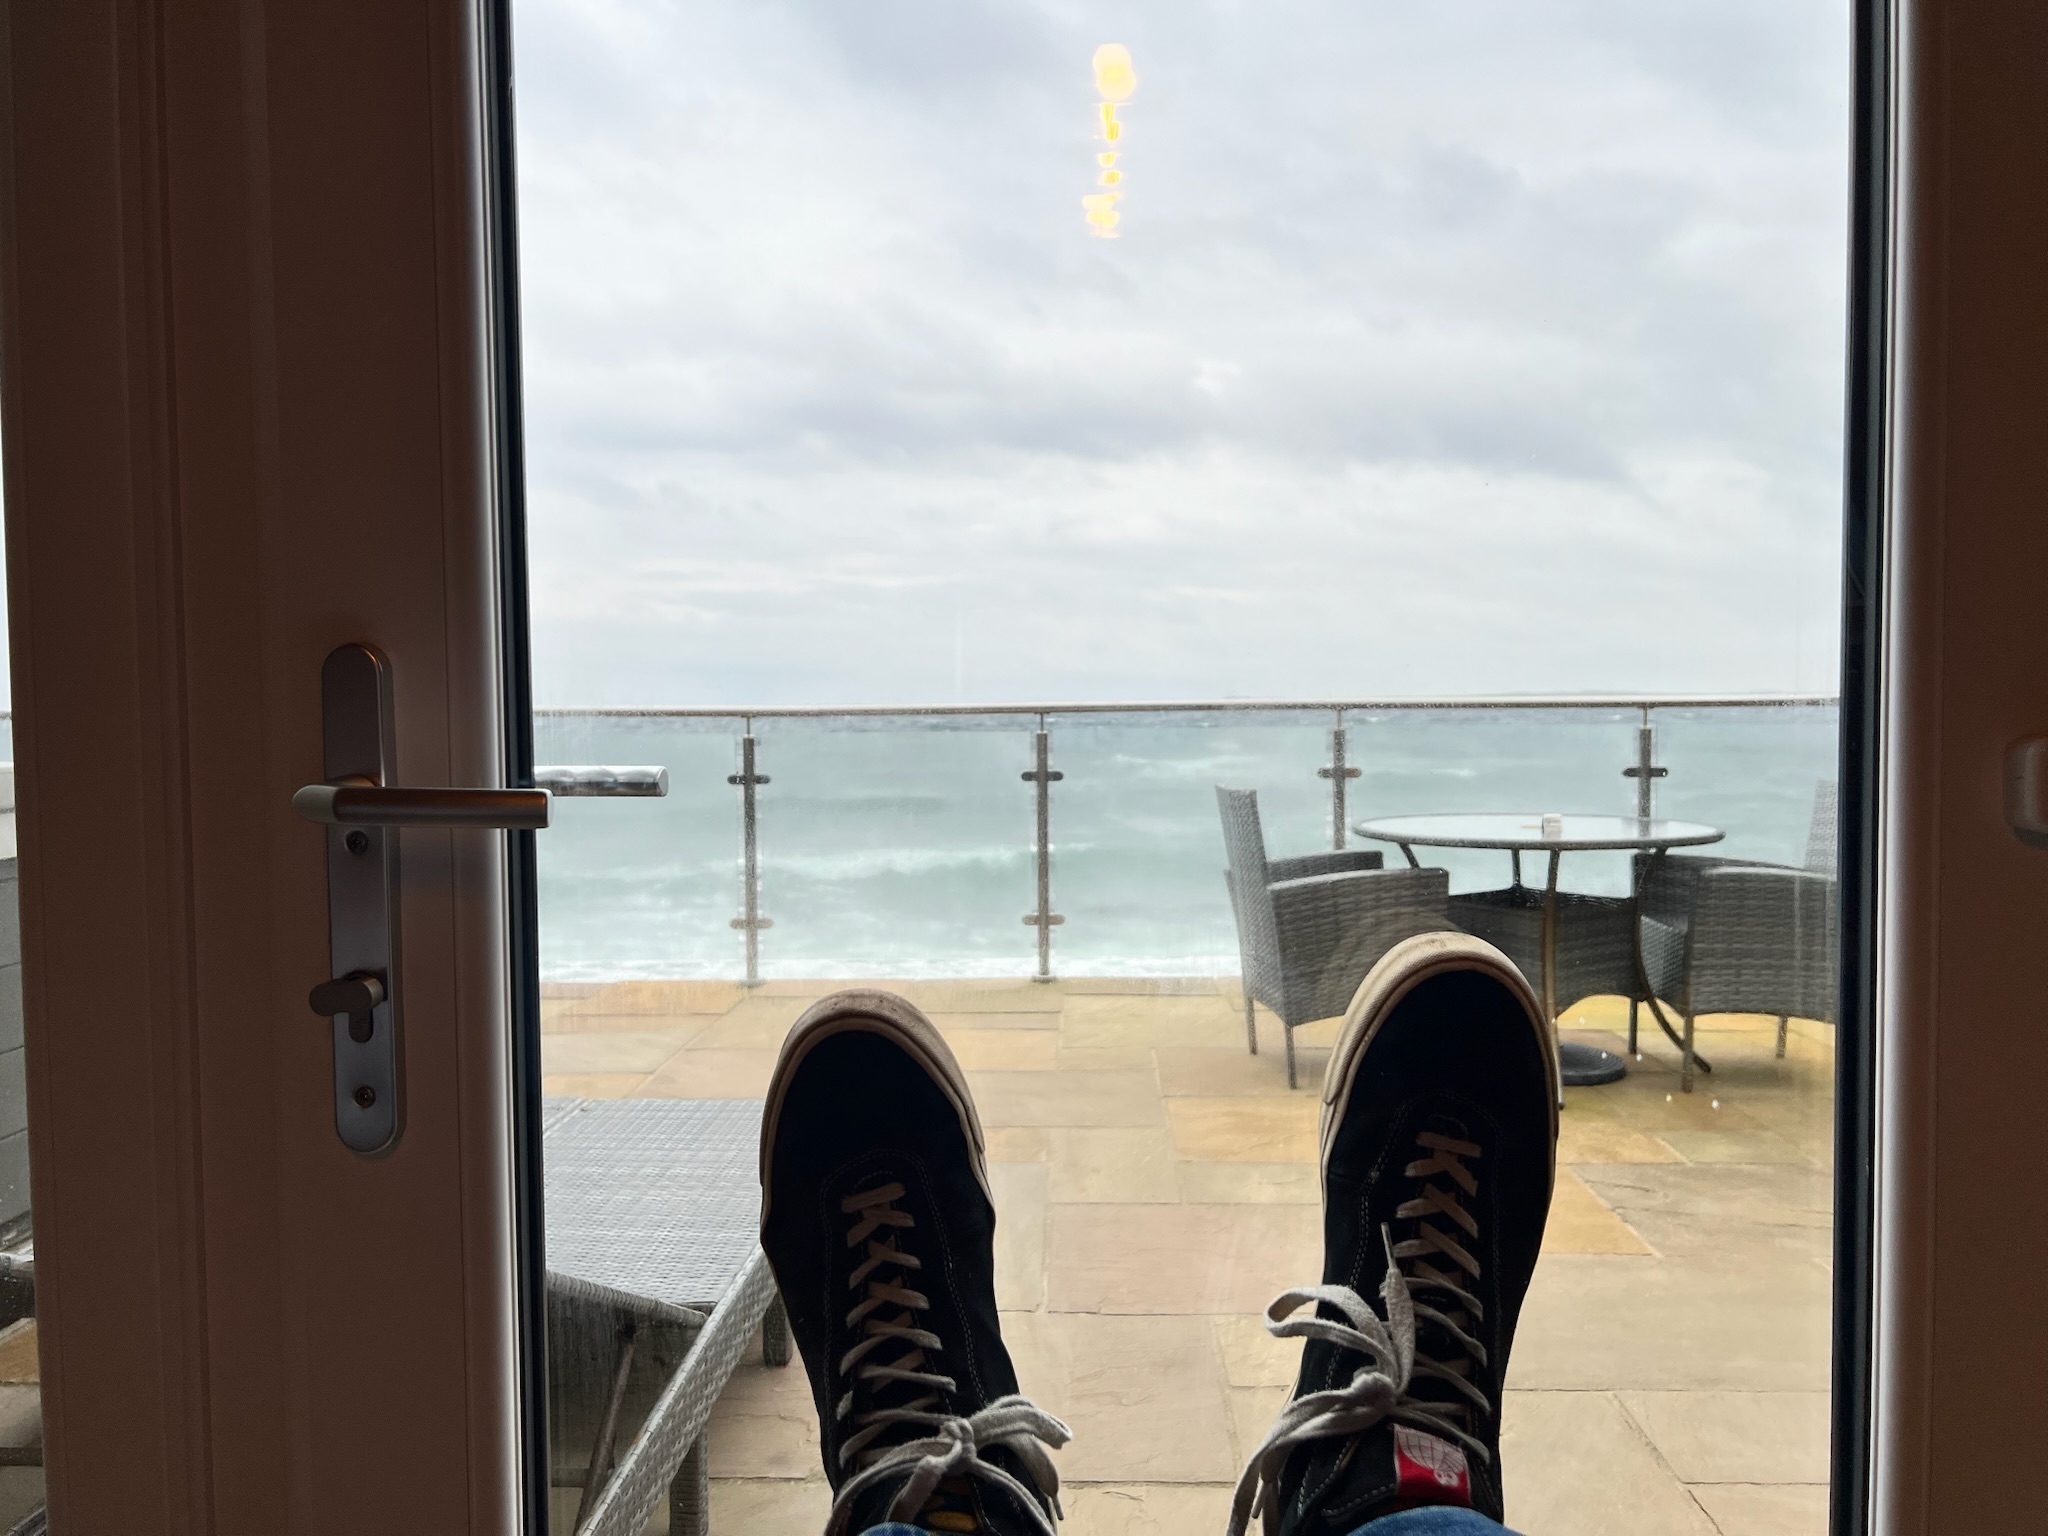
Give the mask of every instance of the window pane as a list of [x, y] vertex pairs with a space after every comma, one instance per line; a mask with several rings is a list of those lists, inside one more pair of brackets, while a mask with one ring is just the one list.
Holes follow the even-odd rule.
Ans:
[[[1419, 867], [1447, 872], [1428, 919], [1496, 942], [1552, 1002], [1566, 1083], [1555, 1197], [1505, 1396], [1507, 1519], [1529, 1533], [1584, 1529], [1599, 1497], [1656, 1530], [1821, 1529], [1825, 1515], [1835, 918], [1832, 848], [1849, 18], [1819, 5], [1031, 4], [518, 0], [520, 198], [536, 680], [543, 764], [666, 769], [667, 798], [565, 799], [541, 851], [558, 1524], [671, 1482], [663, 1388], [708, 1354], [664, 1304], [766, 1306], [733, 1263], [714, 1295], [635, 1293], [602, 1244], [674, 1241], [756, 1199], [750, 1114], [794, 1018], [844, 983], [884, 984], [925, 1009], [960, 1061], [988, 1129], [1003, 1329], [1026, 1392], [1076, 1430], [1059, 1460], [1079, 1530], [1211, 1523], [1292, 1383], [1291, 1353], [1258, 1326], [1273, 1292], [1319, 1275], [1318, 1088], [1346, 1001], [1392, 937], [1342, 903]], [[831, 1499], [807, 1382], [750, 1352], [716, 1392], [703, 1471], [719, 1528], [815, 1532]], [[639, 1161], [619, 1188], [592, 1175], [634, 1114]], [[1280, 914], [1329, 901], [1313, 965]]]

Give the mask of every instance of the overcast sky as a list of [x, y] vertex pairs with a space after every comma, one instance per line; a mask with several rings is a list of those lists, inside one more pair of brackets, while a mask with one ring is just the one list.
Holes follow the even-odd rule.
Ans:
[[[1834, 690], [1849, 62], [1847, 0], [1130, 0], [519, 0], [515, 7], [536, 689], [542, 704], [863, 703], [1618, 690]], [[1119, 239], [1091, 238], [1080, 199], [1095, 190], [1098, 117], [1090, 57], [1104, 41], [1128, 46], [1140, 84], [1125, 108]]]

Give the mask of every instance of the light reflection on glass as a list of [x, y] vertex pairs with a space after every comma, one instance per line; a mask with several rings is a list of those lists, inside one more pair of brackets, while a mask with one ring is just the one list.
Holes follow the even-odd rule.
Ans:
[[[1103, 142], [1114, 146], [1121, 142], [1123, 125], [1118, 116], [1118, 105], [1128, 100], [1136, 89], [1137, 79], [1129, 51], [1122, 44], [1106, 43], [1096, 49], [1092, 63], [1099, 101], [1100, 129]], [[1120, 216], [1117, 207], [1124, 195], [1120, 190], [1091, 194], [1081, 199], [1090, 233], [1100, 238], [1117, 239]], [[1125, 177], [1118, 165], [1119, 151], [1111, 150], [1096, 154], [1098, 187], [1119, 188]]]

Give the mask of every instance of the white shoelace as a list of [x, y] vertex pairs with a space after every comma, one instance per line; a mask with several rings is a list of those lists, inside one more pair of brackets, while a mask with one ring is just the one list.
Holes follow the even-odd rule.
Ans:
[[[1045, 1448], [1065, 1445], [1072, 1437], [1067, 1427], [1020, 1395], [1005, 1396], [966, 1417], [938, 1412], [943, 1395], [956, 1389], [954, 1379], [930, 1369], [928, 1354], [943, 1347], [938, 1336], [918, 1326], [915, 1314], [929, 1308], [929, 1299], [906, 1284], [908, 1274], [922, 1268], [921, 1260], [899, 1248], [895, 1230], [878, 1240], [881, 1229], [909, 1229], [916, 1224], [910, 1213], [895, 1207], [906, 1191], [899, 1181], [852, 1193], [841, 1202], [842, 1212], [855, 1218], [846, 1246], [867, 1245], [867, 1256], [850, 1277], [849, 1288], [868, 1292], [845, 1319], [863, 1335], [838, 1362], [841, 1373], [870, 1384], [907, 1383], [929, 1389], [900, 1407], [853, 1412], [854, 1388], [850, 1383], [836, 1406], [836, 1417], [857, 1427], [840, 1449], [841, 1469], [861, 1468], [838, 1488], [825, 1536], [840, 1536], [849, 1530], [854, 1500], [873, 1486], [900, 1477], [904, 1480], [885, 1517], [892, 1521], [915, 1521], [944, 1478], [979, 1478], [1006, 1490], [1039, 1525], [1043, 1536], [1056, 1536], [1037, 1493], [1003, 1468], [980, 1457], [983, 1447], [1003, 1446], [1017, 1457], [1059, 1514], [1057, 1473]], [[871, 1450], [878, 1436], [897, 1424], [927, 1430], [923, 1437]], [[890, 1362], [872, 1358], [894, 1341], [910, 1347]]]
[[[1286, 1405], [1240, 1477], [1233, 1498], [1227, 1536], [1243, 1536], [1254, 1516], [1261, 1520], [1264, 1536], [1277, 1536], [1280, 1524], [1280, 1480], [1290, 1454], [1317, 1439], [1354, 1437], [1382, 1422], [1392, 1421], [1455, 1441], [1484, 1465], [1492, 1459], [1484, 1443], [1468, 1430], [1473, 1414], [1488, 1412], [1488, 1399], [1468, 1378], [1472, 1361], [1485, 1362], [1485, 1349], [1463, 1325], [1484, 1315], [1481, 1302], [1434, 1261], [1441, 1256], [1476, 1280], [1479, 1263], [1453, 1235], [1431, 1224], [1430, 1217], [1447, 1216], [1468, 1235], [1477, 1236], [1477, 1223], [1442, 1186], [1425, 1185], [1418, 1197], [1397, 1207], [1397, 1218], [1418, 1218], [1417, 1235], [1396, 1245], [1387, 1226], [1380, 1229], [1388, 1261], [1380, 1292], [1386, 1314], [1383, 1321], [1352, 1288], [1332, 1284], [1285, 1291], [1267, 1309], [1267, 1328], [1275, 1337], [1317, 1339], [1365, 1356], [1348, 1385], [1299, 1396]], [[1480, 1155], [1477, 1145], [1424, 1131], [1417, 1137], [1427, 1156], [1407, 1165], [1406, 1174], [1420, 1179], [1447, 1177], [1468, 1195], [1476, 1192], [1476, 1180], [1461, 1160]], [[1439, 1325], [1460, 1345], [1465, 1355], [1447, 1364], [1416, 1355], [1417, 1318]], [[1418, 1376], [1444, 1382], [1467, 1400], [1459, 1403], [1420, 1400], [1408, 1394], [1411, 1380]], [[1454, 1312], [1415, 1302], [1410, 1287], [1442, 1294], [1455, 1304]], [[1349, 1320], [1349, 1326], [1315, 1315], [1292, 1317], [1301, 1307], [1328, 1304]], [[1401, 1260], [1409, 1263], [1413, 1275], [1402, 1273]]]

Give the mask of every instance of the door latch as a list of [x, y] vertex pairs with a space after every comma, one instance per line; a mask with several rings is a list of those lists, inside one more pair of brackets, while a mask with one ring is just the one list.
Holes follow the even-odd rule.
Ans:
[[310, 991], [312, 1011], [332, 1020], [336, 1128], [342, 1143], [364, 1156], [387, 1151], [403, 1132], [398, 828], [406, 827], [539, 829], [549, 825], [549, 796], [546, 790], [426, 788], [396, 786], [391, 673], [387, 659], [371, 645], [345, 644], [329, 654], [322, 667], [323, 781], [294, 793], [293, 807], [308, 820], [326, 826], [331, 977]]
[[369, 975], [354, 975], [317, 984], [309, 995], [309, 1003], [314, 1013], [323, 1017], [347, 1017], [351, 1039], [357, 1043], [365, 1043], [371, 1038], [375, 1010], [384, 1000], [386, 995], [381, 978]]

